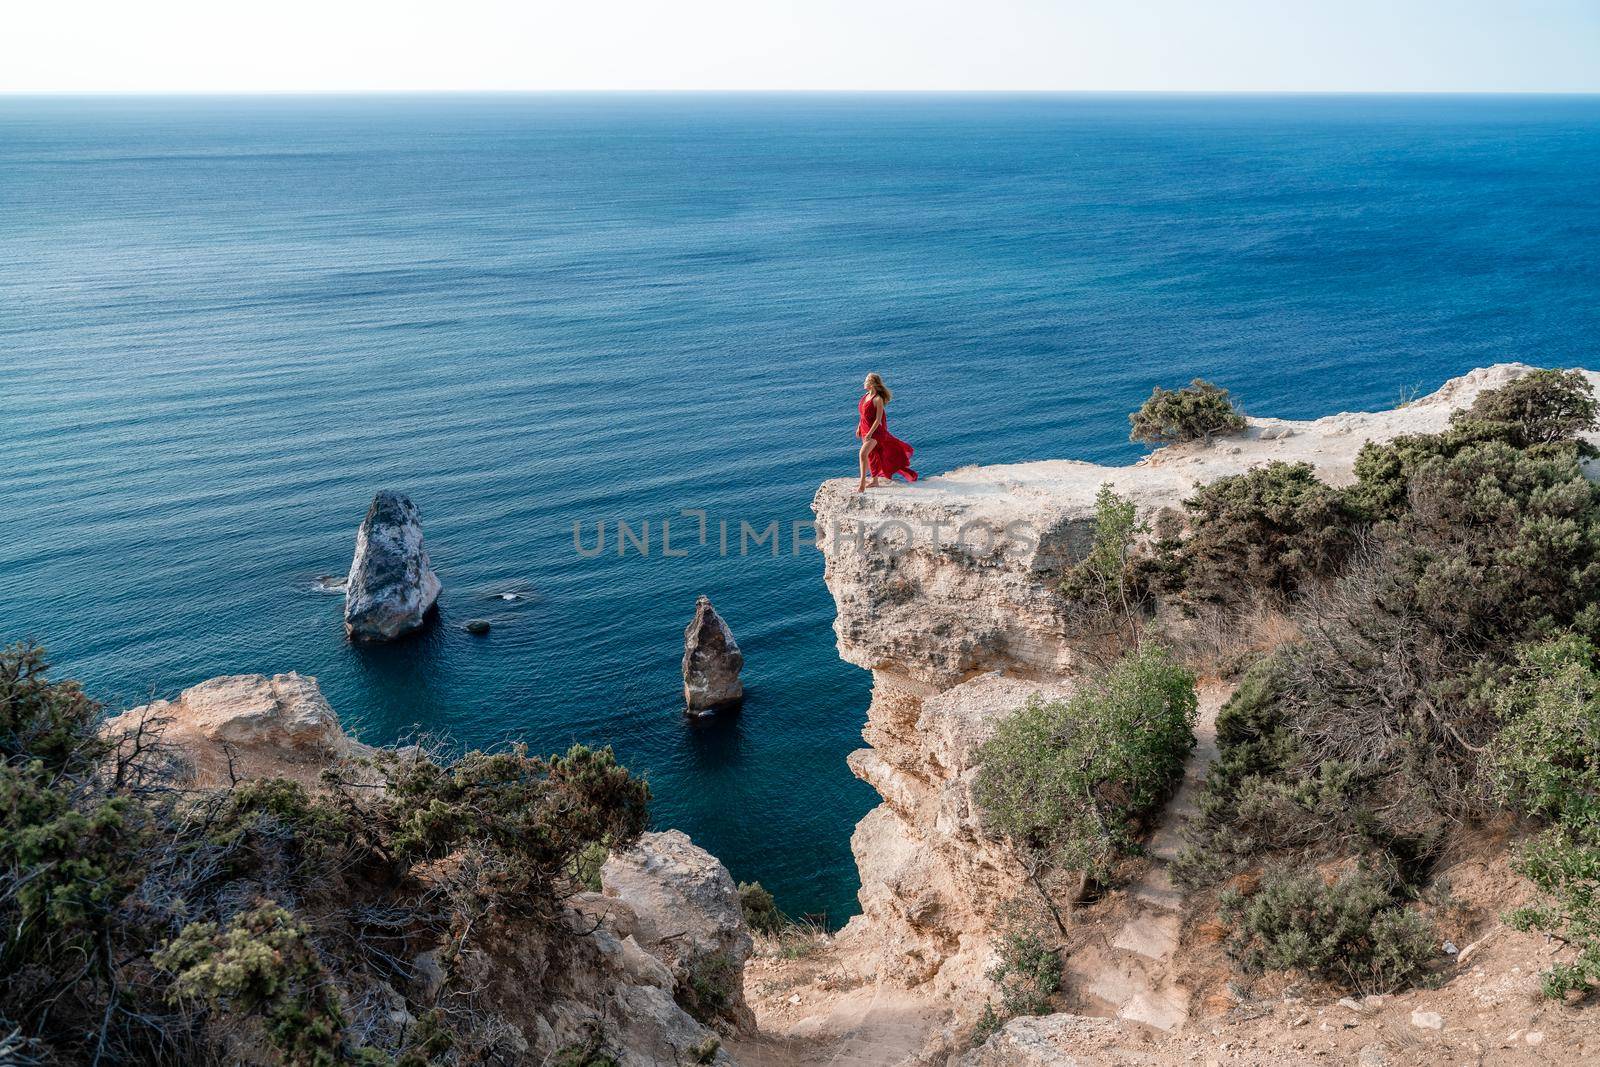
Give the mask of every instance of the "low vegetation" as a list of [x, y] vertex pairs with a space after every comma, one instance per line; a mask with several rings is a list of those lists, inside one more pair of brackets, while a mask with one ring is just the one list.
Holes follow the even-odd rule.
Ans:
[[1222, 894], [1220, 917], [1230, 932], [1225, 948], [1248, 971], [1291, 971], [1364, 993], [1386, 993], [1415, 983], [1425, 976], [1430, 962], [1437, 958], [1437, 938], [1431, 925], [1415, 910], [1396, 903], [1394, 880], [1362, 869], [1330, 882], [1315, 871], [1301, 872], [1281, 869], [1270, 871], [1252, 894], [1233, 889]]
[[[53, 682], [40, 649], [16, 645], [0, 655], [0, 931], [0, 1023], [19, 1062], [189, 1064], [273, 1060], [293, 1065], [488, 1062], [516, 1058], [508, 1025], [461, 967], [509, 938], [544, 954], [517, 995], [531, 997], [574, 937], [560, 919], [562, 899], [583, 887], [582, 858], [596, 847], [629, 844], [645, 829], [648, 789], [615, 763], [610, 751], [575, 747], [564, 755], [538, 759], [521, 748], [449, 759], [420, 750], [383, 754], [370, 765], [345, 767], [316, 794], [290, 780], [255, 781], [212, 793], [180, 789], [171, 777], [172, 757], [147, 731], [114, 740], [99, 736], [100, 708], [70, 682]], [[437, 959], [437, 974], [426, 979], [415, 962], [425, 952]], [[573, 1063], [606, 1063], [598, 1047]]]
[[1240, 433], [1246, 428], [1246, 421], [1234, 405], [1227, 390], [1198, 378], [1188, 386], [1175, 390], [1157, 387], [1136, 411], [1130, 414], [1130, 440], [1159, 445], [1182, 443], [1199, 440], [1210, 442], [1214, 437]]
[[1068, 569], [1059, 585], [1069, 620], [1069, 632], [1080, 652], [1102, 663], [1139, 644], [1149, 621], [1154, 594], [1144, 556], [1140, 552], [1140, 539], [1149, 528], [1137, 518], [1135, 504], [1104, 485], [1097, 494], [1095, 532], [1089, 551]]
[[992, 1001], [986, 1004], [972, 1035], [972, 1044], [981, 1044], [1013, 1017], [1049, 1014], [1052, 998], [1061, 990], [1063, 970], [1060, 956], [1013, 916], [1002, 929], [995, 947], [997, 961], [985, 974], [1001, 993], [998, 1007]]
[[1165, 565], [1167, 586], [1181, 590], [1188, 600], [1236, 605], [1243, 597], [1288, 599], [1339, 572], [1357, 544], [1360, 516], [1342, 493], [1317, 479], [1310, 464], [1275, 462], [1201, 486], [1184, 504], [1189, 534], [1174, 546]]
[[1492, 745], [1491, 762], [1497, 796], [1516, 810], [1546, 822], [1549, 827], [1520, 850], [1513, 866], [1542, 892], [1542, 900], [1511, 913], [1507, 920], [1518, 929], [1543, 931], [1576, 949], [1572, 959], [1554, 965], [1543, 976], [1544, 991], [1554, 998], [1600, 986], [1600, 668], [1600, 652], [1589, 640], [1568, 636], [1524, 648], [1516, 673], [1500, 691], [1498, 710], [1505, 725]]
[[1117, 856], [1133, 846], [1141, 819], [1162, 802], [1179, 779], [1193, 740], [1196, 700], [1193, 674], [1175, 663], [1164, 648], [1148, 642], [1104, 670], [1085, 678], [1079, 691], [1066, 701], [1033, 701], [1000, 724], [992, 738], [981, 747], [974, 792], [987, 829], [1011, 841], [1041, 896], [1054, 909], [1054, 884], [1062, 875], [1077, 876], [1076, 899], [1087, 882], [1103, 875]]
[[[1177, 602], [1277, 596], [1291, 613], [1299, 636], [1253, 667], [1218, 720], [1219, 756], [1209, 775], [1177, 875], [1195, 888], [1283, 856], [1298, 864], [1355, 855], [1384, 878], [1329, 883], [1308, 875], [1264, 881], [1254, 897], [1231, 896], [1223, 909], [1235, 932], [1234, 951], [1247, 966], [1298, 970], [1357, 988], [1393, 987], [1418, 979], [1426, 960], [1408, 951], [1424, 940], [1407, 903], [1428, 882], [1448, 828], [1508, 810], [1548, 828], [1519, 854], [1517, 868], [1545, 892], [1544, 902], [1511, 917], [1517, 924], [1552, 931], [1572, 943], [1577, 957], [1546, 975], [1550, 993], [1568, 992], [1600, 984], [1600, 911], [1590, 903], [1600, 862], [1600, 760], [1592, 692], [1595, 638], [1600, 634], [1600, 492], [1580, 467], [1595, 451], [1576, 436], [1595, 427], [1596, 403], [1582, 374], [1542, 370], [1480, 396], [1439, 434], [1412, 435], [1362, 449], [1353, 486], [1339, 490], [1317, 484], [1308, 469], [1275, 465], [1204, 488], [1187, 504], [1188, 534], [1169, 546]], [[1369, 920], [1389, 941], [1351, 947], [1340, 930]]]

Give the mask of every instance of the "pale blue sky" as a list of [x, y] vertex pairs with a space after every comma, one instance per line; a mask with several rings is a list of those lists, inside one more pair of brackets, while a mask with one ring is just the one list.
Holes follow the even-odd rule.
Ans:
[[8, 6], [0, 41], [0, 91], [507, 90], [581, 89], [1496, 91], [1600, 91], [1600, 0], [790, 0], [270, 0], [35, 0]]

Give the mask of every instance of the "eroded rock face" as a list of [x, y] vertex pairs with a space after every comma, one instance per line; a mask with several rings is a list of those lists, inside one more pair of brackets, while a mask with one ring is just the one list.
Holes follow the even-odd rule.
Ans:
[[423, 627], [442, 587], [432, 568], [424, 545], [419, 510], [405, 494], [387, 490], [377, 493], [357, 534], [355, 551], [346, 585], [345, 626], [351, 639], [367, 641], [390, 640]]
[[1005, 716], [1032, 698], [1063, 699], [1072, 693], [1070, 680], [1031, 681], [992, 671], [940, 692], [903, 676], [877, 670], [865, 736], [871, 747], [850, 754], [849, 766], [885, 799], [857, 825], [851, 844], [861, 877], [861, 912], [841, 934], [862, 973], [912, 986], [931, 982], [939, 994], [979, 986], [988, 963], [997, 911], [1020, 892], [1025, 875], [1008, 850], [985, 834], [971, 796], [978, 749]]
[[730, 629], [705, 595], [698, 598], [694, 617], [686, 629], [682, 667], [686, 707], [691, 713], [698, 714], [736, 706], [742, 701], [744, 693], [740, 675], [744, 659]]
[[225, 787], [232, 779], [280, 775], [313, 784], [330, 762], [371, 750], [348, 737], [314, 678], [292, 673], [275, 675], [241, 675], [213, 678], [183, 691], [176, 699], [159, 701], [133, 709], [107, 722], [106, 730], [119, 734], [141, 729], [178, 748], [192, 765], [192, 783], [201, 788]]
[[624, 901], [598, 894], [582, 894], [574, 900], [567, 924], [574, 937], [564, 939], [555, 957], [562, 962], [558, 973], [551, 973], [549, 946], [535, 933], [491, 940], [489, 948], [470, 949], [460, 964], [464, 981], [492, 1000], [527, 1036], [526, 1061], [535, 1064], [568, 1062], [577, 1049], [593, 1048], [621, 1067], [657, 1067], [700, 1062], [732, 1065], [715, 1031], [693, 1018], [676, 1000], [677, 981], [664, 961], [642, 947], [636, 937], [640, 920]]
[[842, 659], [873, 671], [874, 686], [864, 736], [870, 748], [852, 754], [849, 765], [885, 799], [858, 827], [852, 841], [862, 879], [862, 909], [840, 938], [865, 972], [909, 984], [931, 983], [934, 991], [982, 990], [995, 910], [1020, 890], [1020, 870], [981, 830], [971, 799], [974, 753], [996, 724], [1035, 692], [1047, 698], [1067, 695], [1082, 664], [1067, 643], [1057, 587], [1064, 571], [1092, 544], [1096, 494], [1103, 484], [1132, 500], [1144, 518], [1180, 504], [1196, 486], [1276, 460], [1311, 463], [1330, 484], [1349, 484], [1356, 456], [1365, 442], [1445, 429], [1452, 412], [1533, 368], [1505, 363], [1453, 379], [1431, 395], [1391, 411], [1339, 414], [1309, 422], [1252, 418], [1241, 437], [1164, 448], [1125, 468], [1060, 460], [962, 469], [907, 485], [856, 493], [854, 478], [825, 482], [813, 501], [828, 587], [836, 604], [836, 638]]
[[727, 1001], [720, 1020], [737, 1030], [752, 1030], [755, 1023], [743, 996], [742, 973], [754, 945], [739, 905], [737, 888], [727, 869], [712, 855], [693, 844], [683, 832], [673, 830], [645, 834], [634, 848], [610, 856], [601, 869], [603, 894], [622, 903], [635, 918], [628, 935], [646, 952], [662, 961], [671, 975], [681, 1001], [695, 996], [688, 988], [698, 983], [712, 983]]

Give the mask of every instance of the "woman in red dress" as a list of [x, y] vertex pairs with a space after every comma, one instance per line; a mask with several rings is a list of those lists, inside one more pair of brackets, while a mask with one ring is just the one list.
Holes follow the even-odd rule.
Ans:
[[[877, 373], [868, 373], [863, 384], [865, 394], [858, 403], [859, 417], [857, 435], [862, 441], [859, 453], [860, 479], [857, 492], [888, 483], [898, 473], [911, 483], [917, 480], [918, 474], [908, 466], [914, 448], [887, 431], [885, 406], [893, 396]], [[871, 475], [870, 486], [868, 480], [869, 471]]]

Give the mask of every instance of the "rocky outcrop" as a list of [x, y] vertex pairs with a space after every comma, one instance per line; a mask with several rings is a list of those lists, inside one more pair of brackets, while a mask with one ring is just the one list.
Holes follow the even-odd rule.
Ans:
[[330, 762], [371, 751], [347, 735], [314, 678], [290, 673], [271, 676], [243, 675], [216, 677], [184, 690], [177, 698], [137, 707], [107, 722], [106, 730], [113, 735], [158, 737], [186, 760], [189, 781], [199, 788], [225, 787], [235, 779], [281, 775], [312, 785]]
[[[560, 974], [539, 974], [539, 981], [516, 989], [518, 979], [532, 979], [545, 958], [537, 955], [542, 946], [530, 945], [522, 952], [516, 944], [501, 944], [495, 952], [481, 952], [463, 968], [463, 976], [473, 987], [492, 991], [509, 1008], [521, 1004], [529, 1041], [529, 1063], [562, 1063], [572, 1050], [586, 1047], [597, 1034], [603, 1037], [602, 1053], [621, 1067], [657, 1067], [705, 1063], [733, 1067], [717, 1031], [694, 1018], [680, 1003], [679, 980], [661, 954], [640, 943], [647, 925], [624, 900], [591, 892], [575, 898], [568, 924], [574, 936], [564, 947], [567, 957]], [[549, 1001], [528, 997], [528, 988], [540, 985], [551, 991]]]
[[[728, 1029], [752, 1025], [743, 997], [742, 972], [752, 948], [732, 878], [722, 864], [677, 831], [646, 834], [635, 848], [607, 860], [602, 877], [603, 893], [580, 894], [566, 917], [570, 935], [555, 939], [539, 925], [508, 918], [503, 930], [462, 951], [454, 966], [461, 981], [516, 1030], [503, 1036], [533, 1063], [556, 1063], [599, 1040], [604, 1055], [620, 1067], [702, 1064], [733, 1065], [717, 1031], [685, 1010], [686, 988], [697, 982], [722, 982], [710, 991], [727, 993], [716, 1023]], [[106, 723], [105, 732], [125, 744], [162, 745], [182, 761], [189, 783], [199, 788], [225, 788], [239, 780], [283, 776], [318, 789], [322, 770], [339, 761], [375, 751], [349, 737], [313, 678], [292, 674], [217, 677], [183, 691], [179, 696], [130, 710]], [[410, 965], [420, 983], [444, 981], [437, 952], [425, 953]], [[401, 1025], [416, 1026], [394, 989], [380, 983], [370, 994], [396, 1003], [389, 1015]], [[359, 765], [346, 766], [346, 774], [364, 774]]]
[[357, 533], [356, 546], [346, 586], [345, 627], [351, 639], [367, 641], [390, 640], [423, 627], [442, 589], [424, 546], [419, 510], [406, 495], [386, 489], [377, 493]]
[[1359, 448], [1367, 441], [1444, 429], [1453, 411], [1532, 368], [1505, 363], [1454, 379], [1433, 394], [1389, 412], [1339, 414], [1309, 422], [1251, 418], [1244, 434], [1221, 442], [1167, 447], [1126, 468], [1060, 460], [960, 469], [916, 483], [856, 493], [853, 478], [825, 482], [813, 501], [828, 587], [835, 601], [837, 642], [841, 658], [874, 672], [864, 737], [870, 748], [851, 754], [850, 767], [884, 798], [859, 825], [851, 842], [861, 874], [861, 913], [841, 935], [866, 973], [940, 993], [981, 988], [998, 907], [1018, 892], [1021, 876], [1006, 853], [982, 834], [970, 798], [974, 752], [999, 720], [1035, 693], [1048, 697], [1067, 694], [1081, 665], [1069, 644], [1056, 588], [1065, 567], [1082, 555], [1094, 534], [1094, 497], [1103, 484], [1132, 499], [1146, 518], [1181, 503], [1196, 485], [1276, 460], [1309, 462], [1331, 484], [1349, 483]]
[[742, 701], [744, 693], [740, 675], [744, 659], [730, 629], [705, 595], [698, 597], [694, 617], [685, 631], [682, 667], [686, 708], [694, 715], [737, 706]]
[[665, 964], [682, 999], [713, 1010], [720, 1020], [736, 1030], [753, 1030], [754, 1022], [744, 998], [741, 974], [753, 948], [753, 940], [743, 917], [735, 883], [724, 865], [678, 830], [644, 834], [635, 847], [609, 856], [601, 870], [603, 894], [623, 904], [635, 918], [628, 932], [639, 946]]

